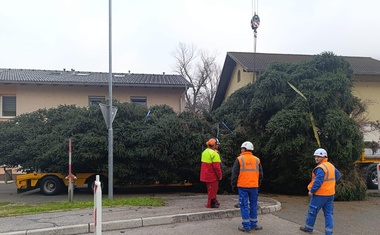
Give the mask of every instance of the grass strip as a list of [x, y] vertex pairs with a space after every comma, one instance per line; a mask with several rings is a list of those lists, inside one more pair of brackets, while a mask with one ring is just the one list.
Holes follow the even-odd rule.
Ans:
[[[60, 211], [66, 211], [76, 209], [86, 209], [94, 207], [94, 201], [83, 200], [85, 201], [76, 201], [70, 202], [66, 201], [56, 202], [49, 202], [35, 205], [22, 203], [0, 202], [0, 217], [6, 217], [20, 215], [29, 214], [33, 214], [45, 212]], [[105, 207], [130, 206], [154, 207], [163, 206], [165, 203], [162, 198], [150, 197], [136, 197], [134, 198], [121, 198], [112, 200], [106, 199], [102, 200], [102, 206]]]

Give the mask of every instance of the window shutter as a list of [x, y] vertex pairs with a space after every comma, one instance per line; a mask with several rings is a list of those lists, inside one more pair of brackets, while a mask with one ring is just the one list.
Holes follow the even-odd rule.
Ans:
[[2, 112], [2, 116], [16, 116], [16, 97], [14, 96], [4, 96], [2, 97], [3, 103]]

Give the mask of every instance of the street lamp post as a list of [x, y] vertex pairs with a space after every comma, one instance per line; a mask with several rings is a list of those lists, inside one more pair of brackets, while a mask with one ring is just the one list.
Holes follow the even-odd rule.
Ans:
[[109, 110], [108, 108], [109, 113], [108, 118], [109, 123], [108, 136], [108, 198], [113, 201], [113, 130], [112, 123], [113, 119], [112, 110], [112, 77], [112, 0], [109, 0], [109, 78], [108, 82], [109, 86]]

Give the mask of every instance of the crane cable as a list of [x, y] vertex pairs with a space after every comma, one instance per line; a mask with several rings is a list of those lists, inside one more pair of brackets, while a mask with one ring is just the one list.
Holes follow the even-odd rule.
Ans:
[[252, 15], [257, 14], [258, 14], [258, 0], [252, 0]]

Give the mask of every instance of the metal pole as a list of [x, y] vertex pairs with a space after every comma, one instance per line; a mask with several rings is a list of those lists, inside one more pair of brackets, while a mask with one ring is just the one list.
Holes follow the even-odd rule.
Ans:
[[108, 117], [109, 119], [108, 140], [108, 150], [109, 154], [108, 159], [108, 198], [113, 201], [113, 138], [112, 117], [112, 64], [112, 0], [109, 0], [109, 113]]

